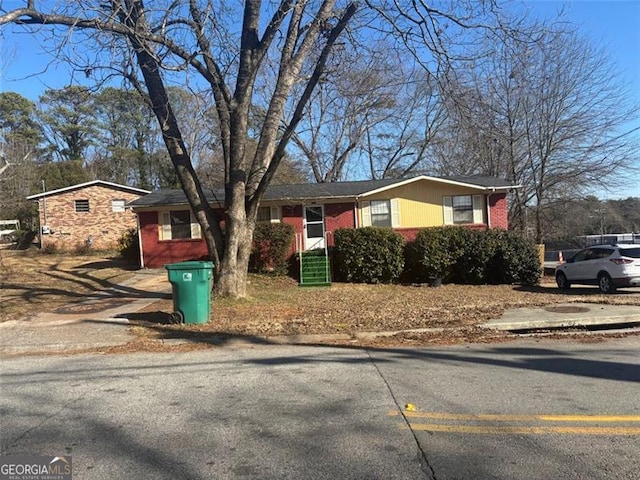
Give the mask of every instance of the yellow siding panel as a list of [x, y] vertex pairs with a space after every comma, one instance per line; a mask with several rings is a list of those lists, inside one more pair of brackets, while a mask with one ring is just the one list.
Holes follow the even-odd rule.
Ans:
[[366, 201], [375, 200], [383, 200], [393, 198], [399, 198], [400, 214], [400, 228], [419, 228], [433, 226], [441, 226], [444, 222], [442, 205], [443, 201], [442, 197], [448, 195], [472, 195], [481, 193], [481, 190], [454, 185], [450, 185], [423, 180], [408, 184], [366, 197]]

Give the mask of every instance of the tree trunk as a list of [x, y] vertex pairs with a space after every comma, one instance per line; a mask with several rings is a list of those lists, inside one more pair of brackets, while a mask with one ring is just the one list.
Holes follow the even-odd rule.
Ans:
[[237, 298], [246, 296], [246, 284], [249, 261], [252, 248], [253, 235], [255, 227], [255, 219], [247, 218], [245, 214], [244, 201], [240, 202], [232, 198], [227, 211], [226, 228], [226, 243], [220, 271], [220, 276], [215, 288], [216, 294]]
[[[221, 273], [221, 257], [223, 241], [221, 231], [211, 207], [208, 202], [194, 169], [175, 116], [172, 110], [167, 92], [161, 75], [159, 66], [157, 61], [151, 53], [153, 49], [148, 43], [144, 43], [133, 34], [129, 39], [135, 51], [136, 59], [144, 78], [148, 94], [152, 104], [152, 109], [161, 127], [162, 135], [168, 152], [191, 208], [202, 228], [203, 236], [208, 248], [210, 258], [214, 261], [214, 276], [219, 279]], [[131, 17], [123, 16], [123, 21], [132, 27], [145, 29], [145, 21], [140, 3], [134, 2], [130, 9]]]

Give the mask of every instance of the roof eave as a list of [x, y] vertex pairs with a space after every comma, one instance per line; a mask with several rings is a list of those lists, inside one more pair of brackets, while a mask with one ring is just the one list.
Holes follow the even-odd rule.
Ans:
[[120, 189], [125, 189], [134, 193], [147, 194], [151, 193], [151, 191], [105, 181], [97, 180], [90, 181], [62, 188], [36, 194], [26, 197], [27, 200], [38, 200], [45, 197], [94, 185], [101, 185], [113, 187]]

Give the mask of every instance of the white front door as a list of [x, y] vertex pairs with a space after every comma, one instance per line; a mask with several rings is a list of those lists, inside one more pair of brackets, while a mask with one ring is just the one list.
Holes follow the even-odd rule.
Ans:
[[312, 206], [304, 206], [304, 246], [305, 250], [321, 249], [325, 248], [324, 210], [322, 205], [316, 205]]

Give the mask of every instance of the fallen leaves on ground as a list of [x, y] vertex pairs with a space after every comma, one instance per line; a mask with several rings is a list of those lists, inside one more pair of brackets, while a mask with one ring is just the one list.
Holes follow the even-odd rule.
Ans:
[[[633, 290], [617, 295], [602, 296], [595, 288], [573, 289], [569, 293], [558, 290], [555, 285], [547, 281], [537, 288], [508, 285], [444, 285], [438, 288], [432, 288], [425, 285], [374, 285], [335, 283], [329, 287], [301, 288], [291, 278], [260, 276], [250, 276], [248, 298], [235, 300], [213, 297], [211, 305], [211, 321], [203, 325], [166, 325], [154, 322], [153, 316], [148, 317], [144, 334], [155, 338], [168, 337], [174, 338], [212, 335], [262, 336], [322, 334], [326, 335], [343, 334], [352, 337], [361, 332], [397, 332], [396, 341], [405, 344], [430, 342], [429, 337], [442, 344], [444, 332], [406, 332], [411, 330], [446, 329], [446, 337], [481, 342], [487, 337], [502, 338], [500, 334], [491, 334], [474, 326], [501, 316], [506, 310], [524, 307], [537, 307], [562, 303], [607, 303], [640, 305], [640, 294]], [[172, 312], [173, 302], [168, 299], [156, 302], [142, 311], [150, 312]], [[354, 343], [350, 340], [334, 340], [333, 343]]]

